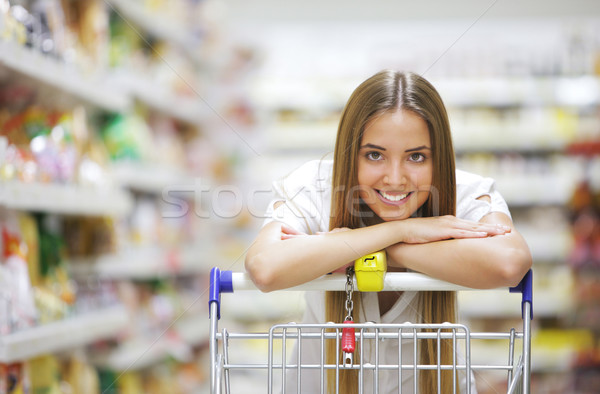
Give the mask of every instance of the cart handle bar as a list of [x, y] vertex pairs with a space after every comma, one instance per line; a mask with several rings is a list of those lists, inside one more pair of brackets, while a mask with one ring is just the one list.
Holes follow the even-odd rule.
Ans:
[[[479, 290], [435, 279], [423, 274], [410, 272], [390, 273], [385, 274], [383, 291], [452, 291]], [[217, 302], [217, 318], [220, 319], [220, 293], [231, 293], [235, 291], [258, 290], [247, 273], [227, 271], [215, 267], [211, 269], [210, 278], [209, 311], [212, 303]], [[346, 275], [342, 273], [333, 273], [318, 278], [309, 282], [282, 290], [297, 291], [319, 290], [324, 291], [345, 291]], [[522, 293], [522, 312], [526, 302], [532, 305], [532, 272], [530, 269], [517, 286], [508, 288], [511, 293]], [[354, 278], [356, 288], [356, 278]]]

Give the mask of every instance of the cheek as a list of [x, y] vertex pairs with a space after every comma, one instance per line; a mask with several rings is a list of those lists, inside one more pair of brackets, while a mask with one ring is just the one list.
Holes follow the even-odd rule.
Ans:
[[359, 164], [358, 166], [357, 177], [358, 185], [361, 186], [371, 186], [375, 177], [373, 173], [374, 171], [368, 166], [363, 165]]
[[412, 182], [416, 185], [418, 190], [425, 191], [429, 191], [431, 187], [432, 181], [432, 168], [429, 166], [425, 166], [412, 173]]
[[357, 179], [358, 183], [357, 188], [359, 197], [367, 203], [371, 203], [376, 200], [373, 189], [377, 179], [377, 175], [375, 171], [368, 166], [360, 166], [359, 164], [358, 168]]

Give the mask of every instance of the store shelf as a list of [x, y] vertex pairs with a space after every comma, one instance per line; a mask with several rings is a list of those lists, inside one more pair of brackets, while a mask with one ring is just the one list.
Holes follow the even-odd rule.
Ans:
[[133, 200], [130, 194], [123, 190], [115, 188], [103, 188], [87, 187], [70, 184], [32, 183], [25, 183], [17, 181], [0, 182], [0, 205], [10, 209], [47, 212], [74, 215], [101, 216], [108, 216], [112, 215], [121, 216], [129, 212], [133, 204]]
[[160, 194], [168, 187], [172, 192], [178, 186], [184, 186], [187, 188], [181, 191], [189, 191], [190, 185], [194, 185], [195, 180], [193, 176], [182, 170], [158, 164], [154, 164], [126, 161], [113, 163], [111, 172], [116, 182], [123, 186], [137, 191]]
[[126, 326], [127, 322], [127, 314], [123, 306], [115, 306], [107, 309], [94, 311], [81, 316], [72, 317], [59, 321], [28, 329], [0, 337], [0, 362], [7, 363], [28, 359], [43, 354], [66, 350], [93, 342], [102, 339], [110, 337]]
[[562, 174], [492, 174], [491, 177], [495, 179], [498, 191], [500, 190], [507, 203], [513, 207], [522, 207], [546, 205], [555, 206], [560, 206], [569, 201], [576, 184], [577, 179], [567, 177]]
[[476, 78], [432, 79], [434, 85], [447, 105], [461, 107], [477, 106], [500, 107], [509, 107], [538, 105], [579, 106], [588, 106], [600, 104], [600, 79], [593, 75], [576, 77], [554, 77], [548, 78], [526, 77], [519, 78], [515, 77]]
[[209, 338], [209, 322], [206, 314], [201, 316], [197, 316], [185, 317], [179, 320], [174, 324], [175, 330], [184, 342], [192, 346], [200, 345], [206, 342]]
[[98, 75], [84, 76], [78, 70], [34, 50], [12, 42], [0, 41], [0, 64], [36, 82], [40, 82], [49, 86], [60, 93], [65, 93], [76, 99], [108, 111], [125, 112], [131, 109], [134, 97], [153, 108], [182, 121], [192, 124], [198, 124], [203, 118], [207, 112], [207, 107], [201, 98], [180, 96], [166, 88], [158, 85], [153, 81], [144, 80], [138, 76], [130, 75], [121, 77], [114, 75]]
[[[546, 317], [563, 317], [572, 311], [574, 301], [572, 297], [574, 285], [573, 279], [569, 273], [568, 268], [564, 266], [545, 273], [541, 270], [536, 275], [534, 267], [533, 300], [533, 313], [535, 318]], [[506, 291], [488, 290], [489, 291], [465, 292], [458, 292], [458, 301], [460, 313], [463, 317], [472, 319], [487, 318], [521, 318], [521, 295], [517, 293], [510, 293]]]
[[112, 81], [125, 89], [131, 97], [136, 99], [153, 109], [186, 123], [193, 125], [198, 125], [206, 118], [209, 108], [199, 95], [191, 96], [183, 96], [173, 91], [162, 84], [158, 84], [154, 81], [145, 79], [139, 76], [122, 72], [114, 75]]
[[88, 259], [75, 259], [68, 262], [69, 272], [76, 277], [99, 276], [106, 278], [125, 279], [148, 279], [178, 275], [199, 274], [207, 272], [210, 267], [216, 264], [210, 252], [213, 248], [197, 246], [189, 246], [178, 248], [167, 248], [156, 246], [149, 246], [119, 252], [113, 255], [106, 255]]
[[120, 87], [110, 83], [100, 75], [85, 76], [76, 69], [47, 56], [33, 49], [25, 47], [14, 42], [0, 41], [0, 63], [6, 67], [36, 82], [40, 82], [49, 86], [61, 93], [65, 93], [94, 106], [110, 111], [121, 112], [127, 111], [131, 105], [131, 100]]
[[153, 13], [149, 11], [143, 6], [141, 1], [122, 0], [109, 0], [108, 2], [114, 10], [120, 14], [123, 19], [134, 24], [144, 31], [140, 34], [146, 33], [159, 40], [170, 42], [184, 48], [191, 44], [198, 41], [181, 22], [172, 20], [157, 12]]
[[99, 355], [93, 359], [93, 364], [116, 371], [132, 371], [145, 369], [163, 361], [169, 357], [184, 362], [191, 360], [191, 348], [208, 340], [209, 336], [208, 327], [208, 320], [204, 317], [182, 317], [169, 328], [152, 336], [137, 338], [122, 342], [118, 347], [108, 353]]
[[[532, 372], [545, 373], [554, 372], [552, 373], [568, 371], [577, 353], [572, 349], [549, 349], [533, 346], [531, 353], [531, 368]], [[508, 341], [505, 343], [487, 343], [479, 341], [472, 341], [471, 347], [472, 363], [482, 365], [498, 365], [500, 360], [507, 360], [509, 355], [508, 348]], [[516, 353], [520, 351], [521, 342], [517, 342], [517, 346]]]
[[[555, 155], [563, 154], [567, 145], [562, 141], [526, 142], [522, 140], [510, 139], [504, 139], [501, 141], [493, 140], [495, 141], [488, 140], [477, 141], [470, 138], [464, 138], [463, 136], [462, 141], [456, 141], [460, 138], [455, 138], [454, 144], [455, 154], [460, 157], [460, 156], [485, 153], [495, 155], [514, 155], [516, 154], [528, 157], [534, 156], [539, 157], [545, 157]], [[485, 132], [486, 136], [493, 135], [493, 133]], [[453, 137], [458, 135], [453, 129]]]
[[259, 322], [290, 321], [296, 321], [302, 318], [305, 307], [304, 291], [289, 290], [285, 291], [270, 293], [250, 292], [241, 297], [239, 295], [229, 294], [223, 296], [223, 310], [227, 310], [227, 315], [237, 322], [248, 323]]
[[512, 124], [496, 124], [492, 121], [487, 123], [474, 122], [466, 127], [465, 123], [452, 125], [452, 134], [456, 155], [462, 155], [488, 153], [498, 155], [517, 154], [540, 157], [563, 153], [570, 137], [567, 133], [560, 133], [556, 126], [540, 125], [534, 125], [525, 120]]
[[[429, 78], [430, 82], [435, 86], [446, 105], [450, 107], [490, 107], [494, 108], [540, 106], [578, 106], [582, 107], [600, 104], [600, 78], [592, 74], [574, 77], [504, 77], [458, 78]], [[360, 81], [343, 79], [336, 80], [332, 78], [325, 81], [310, 77], [292, 82], [265, 76], [255, 82], [253, 93], [253, 98], [262, 108], [272, 111], [291, 108], [307, 112], [321, 111], [325, 108], [343, 108], [344, 103]]]
[[521, 226], [517, 225], [517, 227], [529, 246], [533, 259], [537, 263], [564, 263], [568, 257], [573, 245], [573, 238], [569, 228], [561, 228], [557, 223], [557, 229], [551, 229], [537, 228], [524, 225]]
[[332, 151], [335, 145], [337, 130], [337, 123], [331, 122], [311, 122], [307, 123], [277, 123], [268, 127], [264, 131], [266, 144], [269, 152], [278, 152], [293, 153], [317, 151]]
[[118, 371], [129, 371], [142, 370], [165, 360], [169, 353], [171, 345], [165, 338], [158, 338], [154, 341], [146, 338], [140, 338], [121, 343], [118, 348], [107, 354], [97, 355], [92, 358], [92, 363], [100, 367]]

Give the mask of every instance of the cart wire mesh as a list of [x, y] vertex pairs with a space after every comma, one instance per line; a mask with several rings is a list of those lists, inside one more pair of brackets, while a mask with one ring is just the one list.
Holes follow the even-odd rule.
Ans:
[[[354, 370], [358, 376], [358, 394], [371, 393], [390, 392], [390, 387], [394, 387], [392, 392], [405, 393], [419, 393], [418, 376], [422, 373], [435, 373], [438, 393], [442, 393], [442, 375], [451, 376], [453, 392], [474, 392], [473, 371], [498, 371], [506, 373], [507, 393], [530, 393], [531, 299], [531, 270], [521, 283], [509, 291], [522, 293], [523, 331], [517, 332], [514, 328], [507, 332], [473, 332], [464, 324], [420, 324], [407, 322], [399, 324], [365, 323], [354, 323], [357, 348], [353, 357], [347, 358], [340, 350], [342, 331], [347, 325], [340, 323], [309, 324], [291, 323], [274, 325], [266, 332], [251, 333], [241, 332], [229, 332], [225, 327], [219, 332], [218, 323], [220, 316], [220, 293], [256, 289], [247, 275], [213, 268], [211, 272], [210, 323], [211, 393], [232, 393], [232, 380], [253, 371], [265, 387], [261, 392], [301, 393], [314, 391], [306, 388], [307, 383], [317, 384], [319, 393], [328, 393], [327, 379], [333, 380], [334, 393], [339, 393], [340, 376], [344, 370]], [[452, 291], [469, 289], [413, 273], [386, 274], [385, 290], [443, 290]], [[507, 346], [505, 359], [494, 363], [471, 363], [471, 341], [492, 341], [498, 341]], [[294, 290], [343, 290], [345, 277], [328, 275]], [[240, 349], [242, 341], [254, 341], [257, 345], [268, 350], [264, 359], [248, 361], [236, 356], [236, 350]], [[436, 348], [437, 362], [430, 364], [420, 364], [418, 355], [424, 341], [429, 341]], [[328, 342], [335, 342], [336, 355], [332, 363], [325, 357]], [[440, 357], [442, 348], [450, 351], [451, 363], [443, 363]], [[393, 363], [387, 358], [382, 361], [381, 352], [394, 352]], [[290, 344], [295, 344], [296, 351], [289, 352]]]

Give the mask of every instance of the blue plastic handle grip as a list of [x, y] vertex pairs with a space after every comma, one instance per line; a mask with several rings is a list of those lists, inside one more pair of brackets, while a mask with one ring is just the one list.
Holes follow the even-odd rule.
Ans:
[[522, 293], [522, 316], [524, 319], [524, 305], [527, 301], [531, 306], [530, 311], [530, 319], [533, 319], [533, 310], [532, 295], [533, 291], [532, 280], [533, 273], [531, 268], [525, 275], [521, 281], [518, 285], [509, 289], [511, 293], [518, 293], [518, 292]]
[[213, 302], [217, 302], [217, 318], [220, 319], [220, 305], [221, 293], [233, 293], [232, 271], [222, 271], [216, 267], [212, 267], [210, 275], [209, 303], [209, 315], [210, 313], [210, 307]]

